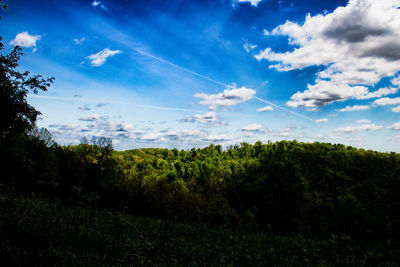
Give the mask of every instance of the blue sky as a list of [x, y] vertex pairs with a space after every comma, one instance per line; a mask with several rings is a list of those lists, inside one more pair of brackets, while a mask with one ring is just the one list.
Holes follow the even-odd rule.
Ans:
[[212, 143], [225, 146], [242, 142], [289, 140], [341, 143], [367, 149], [400, 152], [400, 0], [312, 1], [283, 0], [279, 1], [263, 0], [155, 1], [111, 0], [31, 1], [7, 1], [10, 9], [2, 14], [0, 26], [7, 53], [16, 45], [23, 46], [24, 54], [20, 66], [21, 70], [57, 78], [49, 91], [29, 96], [29, 102], [42, 112], [38, 125], [49, 129], [60, 144], [76, 144], [84, 136], [104, 136], [112, 138], [115, 148], [162, 147], [185, 149], [205, 146]]

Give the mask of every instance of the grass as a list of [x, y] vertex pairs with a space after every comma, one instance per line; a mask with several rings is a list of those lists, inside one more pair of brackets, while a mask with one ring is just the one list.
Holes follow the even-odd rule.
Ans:
[[8, 194], [1, 194], [0, 199], [0, 266], [7, 266], [398, 266], [399, 245], [395, 243], [375, 244], [359, 241], [354, 241], [344, 236], [332, 238], [328, 240], [312, 240], [298, 236], [286, 237], [274, 235], [270, 233], [249, 233], [238, 230], [225, 228], [213, 228], [202, 225], [186, 224], [153, 218], [145, 218], [133, 216], [126, 213], [92, 209], [84, 207], [68, 206], [60, 202], [49, 202], [33, 197], [29, 198], [12, 196]]

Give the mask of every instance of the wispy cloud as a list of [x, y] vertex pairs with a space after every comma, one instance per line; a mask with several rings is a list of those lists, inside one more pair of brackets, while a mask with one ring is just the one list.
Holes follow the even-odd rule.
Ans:
[[334, 129], [334, 132], [349, 133], [357, 132], [370, 131], [375, 131], [380, 130], [384, 127], [377, 125], [376, 125], [373, 123], [369, 124], [365, 124], [358, 126], [348, 126]]
[[32, 47], [36, 47], [37, 44], [35, 43], [41, 39], [41, 35], [29, 35], [29, 33], [27, 32], [24, 32], [17, 34], [15, 38], [8, 44], [13, 45], [17, 45], [23, 47], [28, 47], [26, 48]]
[[122, 51], [118, 50], [111, 50], [108, 48], [106, 48], [102, 50], [95, 54], [93, 54], [87, 57], [90, 61], [92, 66], [97, 67], [102, 65], [106, 62], [107, 58], [122, 53]]
[[233, 4], [238, 3], [246, 3], [246, 2], [251, 4], [252, 6], [257, 7], [258, 5], [262, 0], [233, 0]]
[[79, 106], [78, 109], [80, 110], [84, 110], [88, 111], [92, 109], [87, 105], [81, 105], [83, 106]]
[[243, 47], [247, 53], [248, 52], [249, 52], [254, 49], [257, 48], [257, 45], [251, 44], [246, 40], [244, 44], [243, 43]]
[[94, 0], [96, 1], [91, 2], [91, 5], [94, 7], [99, 7], [106, 11], [107, 9], [108, 8], [101, 3], [103, 2], [98, 1]]
[[111, 104], [109, 103], [99, 103], [94, 106], [96, 107], [100, 107], [98, 108], [103, 107]]
[[226, 134], [221, 134], [217, 135], [209, 135], [203, 138], [202, 140], [206, 142], [224, 142], [233, 140], [234, 138], [233, 136]]
[[83, 44], [86, 39], [87, 38], [81, 37], [83, 38], [77, 39], [78, 38], [73, 39], [73, 42], [76, 44], [74, 45], [79, 45]]
[[209, 112], [205, 114], [198, 114], [191, 116], [187, 116], [186, 118], [181, 120], [181, 122], [196, 122], [211, 127], [215, 127], [224, 126], [228, 124], [224, 121], [220, 120], [220, 118], [214, 113], [216, 112]]
[[78, 118], [80, 119], [78, 120], [85, 121], [92, 121], [103, 120], [107, 120], [108, 118], [108, 116], [103, 116], [98, 114], [94, 114], [92, 115]]
[[355, 111], [366, 110], [370, 109], [370, 106], [366, 105], [355, 105], [353, 106], [347, 106], [344, 108], [337, 110], [340, 112], [348, 112]]
[[361, 120], [357, 120], [356, 123], [361, 124], [367, 124], [371, 122], [370, 120], [366, 119], [359, 119]]
[[316, 119], [315, 122], [320, 123], [324, 123], [328, 122], [328, 119], [326, 118], [322, 118], [320, 119]]

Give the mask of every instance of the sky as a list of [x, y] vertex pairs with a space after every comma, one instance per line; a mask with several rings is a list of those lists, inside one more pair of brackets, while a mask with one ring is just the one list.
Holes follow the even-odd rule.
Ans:
[[219, 144], [225, 147], [243, 142], [253, 143], [257, 141], [297, 140], [303, 142], [319, 142], [340, 143], [354, 147], [387, 152], [400, 152], [400, 0], [326, 0], [203, 0], [199, 1], [79, 0], [61, 1], [39, 0], [15, 0], [6, 2], [9, 10], [1, 12], [0, 30], [6, 49], [1, 53], [9, 53], [15, 45], [22, 46], [24, 53], [18, 69], [56, 79], [48, 91], [28, 95], [28, 102], [43, 114], [38, 119], [38, 126], [47, 128], [60, 145], [78, 144], [83, 137], [102, 136], [112, 138], [114, 147], [119, 150], [147, 147], [160, 147], [184, 149]]

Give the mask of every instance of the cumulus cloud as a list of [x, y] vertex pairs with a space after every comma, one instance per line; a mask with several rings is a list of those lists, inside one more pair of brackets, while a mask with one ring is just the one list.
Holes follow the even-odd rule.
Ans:
[[313, 85], [307, 85], [307, 90], [303, 92], [298, 92], [292, 96], [291, 95], [291, 100], [287, 102], [287, 106], [292, 107], [302, 107], [313, 108], [323, 106], [327, 104], [332, 103], [336, 101], [344, 101], [351, 98], [357, 97], [361, 97], [368, 93], [368, 88], [364, 86], [351, 86], [322, 80]]
[[379, 125], [375, 125], [374, 123], [369, 123], [371, 124], [365, 124], [358, 126], [348, 126], [334, 129], [334, 132], [347, 133], [359, 132], [368, 131], [376, 131], [382, 129], [383, 127]]
[[366, 105], [355, 105], [353, 106], [347, 106], [344, 108], [337, 110], [340, 112], [348, 112], [355, 111], [366, 110], [370, 109], [370, 106]]
[[328, 119], [327, 118], [324, 118], [320, 119], [316, 119], [315, 122], [320, 123], [324, 123], [328, 122]]
[[386, 97], [378, 99], [373, 102], [374, 105], [382, 106], [387, 105], [395, 105], [400, 104], [400, 97], [395, 98], [391, 98]]
[[398, 123], [395, 123], [392, 125], [387, 128], [389, 128], [395, 130], [400, 130], [400, 122], [396, 122]]
[[[314, 85], [309, 85], [307, 91], [295, 93], [287, 104], [293, 107], [318, 107], [334, 102], [353, 98], [358, 99], [378, 97], [395, 92], [397, 89], [393, 88], [379, 89], [375, 92], [369, 93], [367, 86], [375, 86], [383, 77], [392, 77], [400, 71], [400, 12], [398, 0], [377, 1], [373, 0], [350, 0], [347, 6], [338, 8], [331, 13], [321, 14], [313, 16], [308, 14], [303, 25], [288, 21], [272, 30], [267, 32], [271, 35], [281, 35], [288, 36], [290, 44], [296, 47], [292, 51], [277, 53], [268, 48], [254, 56], [259, 60], [265, 59], [274, 63], [269, 67], [281, 71], [286, 71], [305, 68], [311, 66], [321, 66], [326, 67], [318, 73]], [[393, 79], [392, 85], [396, 84], [397, 80]]]
[[237, 88], [230, 86], [222, 92], [218, 94], [210, 94], [200, 93], [193, 95], [193, 97], [203, 99], [203, 100], [199, 102], [200, 105], [204, 105], [209, 106], [210, 109], [214, 109], [217, 107], [222, 107], [233, 106], [247, 101], [253, 98], [256, 92], [255, 90], [246, 88], [246, 87]]
[[106, 62], [107, 58], [122, 53], [122, 51], [118, 50], [111, 50], [108, 48], [106, 48], [102, 50], [95, 54], [93, 54], [87, 57], [90, 61], [92, 66], [97, 67], [102, 65]]
[[262, 125], [260, 124], [255, 123], [253, 124], [247, 125], [242, 128], [242, 131], [257, 132], [262, 130]]
[[181, 122], [195, 122], [207, 125], [208, 126], [223, 126], [227, 124], [225, 121], [221, 121], [219, 117], [214, 113], [216, 112], [209, 112], [205, 114], [197, 114], [192, 116], [188, 116], [184, 119], [181, 120]]
[[257, 112], [261, 112], [270, 111], [274, 110], [272, 106], [265, 106], [265, 107], [257, 109]]
[[13, 45], [17, 45], [23, 47], [28, 47], [26, 48], [32, 47], [36, 47], [36, 42], [40, 40], [42, 36], [38, 35], [29, 35], [29, 33], [27, 32], [23, 32], [18, 34], [17, 34], [15, 38], [8, 44]]

